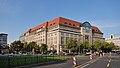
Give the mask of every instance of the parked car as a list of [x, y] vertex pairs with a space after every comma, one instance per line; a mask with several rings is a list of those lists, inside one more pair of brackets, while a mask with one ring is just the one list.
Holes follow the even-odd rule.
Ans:
[[91, 55], [90, 50], [87, 49], [86, 51], [85, 49], [86, 55], [90, 55], [90, 53]]
[[120, 54], [120, 50], [119, 52], [116, 53], [119, 54]]

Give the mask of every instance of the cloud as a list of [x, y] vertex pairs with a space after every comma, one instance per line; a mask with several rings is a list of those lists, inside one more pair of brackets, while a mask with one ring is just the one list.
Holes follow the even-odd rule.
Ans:
[[120, 24], [107, 24], [99, 26], [101, 28], [113, 28], [120, 27]]
[[119, 21], [113, 20], [115, 21], [111, 20], [108, 21], [104, 20], [98, 20], [100, 21], [96, 20], [98, 21], [92, 21], [92, 24], [101, 28], [116, 28], [120, 27], [120, 25]]

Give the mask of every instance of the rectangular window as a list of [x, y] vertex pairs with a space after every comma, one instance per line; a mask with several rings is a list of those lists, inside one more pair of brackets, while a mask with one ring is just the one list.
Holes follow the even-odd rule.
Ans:
[[53, 34], [50, 35], [53, 36]]
[[64, 37], [61, 37], [61, 44], [64, 44]]
[[66, 36], [69, 36], [68, 32], [67, 34], [66, 32]]
[[67, 42], [69, 38], [70, 37], [66, 37], [66, 44]]
[[51, 40], [53, 40], [53, 37], [51, 37]]
[[87, 35], [85, 35], [85, 40], [88, 41], [89, 41], [89, 36]]
[[64, 36], [64, 33], [61, 33], [62, 36]]

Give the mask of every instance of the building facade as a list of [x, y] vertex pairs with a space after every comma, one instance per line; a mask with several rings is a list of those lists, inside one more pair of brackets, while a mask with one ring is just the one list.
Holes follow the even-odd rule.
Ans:
[[0, 36], [0, 53], [4, 52], [2, 51], [4, 50], [8, 47], [7, 44], [8, 46], [7, 42], [7, 38], [8, 34], [1, 33]]
[[88, 22], [85, 22], [83, 23], [68, 19], [61, 17], [59, 17], [55, 19], [48, 22], [46, 22], [35, 27], [30, 29], [25, 33], [24, 34], [22, 37], [23, 38], [24, 36], [24, 42], [29, 42], [33, 41], [37, 43], [39, 45], [41, 45], [43, 43], [48, 45], [48, 50], [57, 50], [57, 53], [59, 53], [64, 49], [68, 39], [71, 38], [72, 38], [78, 41], [78, 44], [82, 43], [81, 42], [86, 40], [87, 41], [92, 44], [95, 40], [104, 40], [103, 35], [103, 33], [97, 28], [99, 27], [93, 26]]
[[119, 46], [120, 48], [120, 34], [112, 34], [111, 33], [110, 38], [106, 38], [105, 41], [109, 43], [112, 42], [116, 45], [114, 46]]
[[1, 33], [0, 36], [0, 45], [4, 47], [5, 46], [7, 45], [7, 38], [8, 34], [5, 34]]

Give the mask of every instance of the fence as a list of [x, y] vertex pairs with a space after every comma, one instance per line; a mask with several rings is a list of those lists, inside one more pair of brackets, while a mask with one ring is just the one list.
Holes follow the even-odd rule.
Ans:
[[66, 58], [62, 56], [55, 56], [51, 55], [53, 56], [43, 55], [45, 56], [0, 56], [0, 68], [10, 68], [22, 66], [32, 64], [42, 63], [46, 62], [55, 61], [62, 60], [66, 60]]

